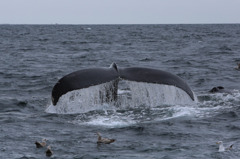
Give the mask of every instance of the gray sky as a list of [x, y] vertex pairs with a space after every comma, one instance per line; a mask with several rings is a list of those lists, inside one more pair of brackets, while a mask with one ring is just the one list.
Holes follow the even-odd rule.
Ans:
[[174, 24], [197, 23], [240, 23], [240, 0], [0, 0], [0, 24], [56, 24], [54, 23], [63, 24]]

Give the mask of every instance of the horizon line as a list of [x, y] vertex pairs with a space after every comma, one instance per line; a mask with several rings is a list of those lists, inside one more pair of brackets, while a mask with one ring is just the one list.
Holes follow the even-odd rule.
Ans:
[[236, 22], [238, 23], [223, 22], [225, 23], [98, 23], [100, 24], [96, 23], [90, 23], [82, 24], [78, 23], [80, 24], [72, 23], [0, 23], [0, 25], [215, 25], [232, 24], [240, 24], [240, 23]]

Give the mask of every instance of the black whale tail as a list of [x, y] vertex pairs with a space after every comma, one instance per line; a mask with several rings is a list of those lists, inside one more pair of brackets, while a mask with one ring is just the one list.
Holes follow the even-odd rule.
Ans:
[[117, 65], [114, 63], [108, 68], [93, 68], [83, 69], [69, 74], [63, 77], [57, 82], [53, 88], [52, 93], [52, 101], [53, 105], [56, 105], [60, 97], [68, 92], [79, 89], [86, 88], [108, 82], [116, 80], [118, 80], [118, 76], [119, 77]]
[[116, 102], [117, 98], [118, 83], [120, 79], [131, 81], [150, 83], [167, 85], [171, 85], [179, 88], [186, 92], [194, 102], [194, 97], [193, 93], [188, 85], [179, 77], [168, 72], [160, 70], [148, 68], [136, 67], [122, 68], [118, 68], [116, 64], [112, 63], [109, 68], [93, 68], [83, 69], [69, 74], [63, 77], [57, 82], [53, 88], [52, 93], [52, 101], [53, 105], [56, 105], [60, 97], [68, 92], [89, 87], [113, 81], [113, 83], [111, 87], [106, 88], [106, 98], [111, 100], [110, 95]]

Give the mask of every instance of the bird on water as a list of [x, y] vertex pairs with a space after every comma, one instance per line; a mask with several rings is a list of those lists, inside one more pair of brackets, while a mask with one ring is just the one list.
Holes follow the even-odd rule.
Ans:
[[222, 152], [227, 151], [232, 149], [233, 145], [233, 144], [228, 147], [224, 147], [224, 146], [222, 141], [218, 141], [217, 144], [219, 144], [219, 150], [217, 151]]
[[42, 139], [42, 142], [40, 142], [36, 141], [35, 144], [37, 148], [41, 148], [46, 146], [47, 142], [46, 144], [47, 139]]
[[99, 144], [104, 143], [105, 144], [109, 144], [115, 141], [115, 139], [103, 138], [101, 136], [99, 132], [97, 132], [98, 138], [97, 144], [98, 143]]
[[46, 152], [46, 156], [49, 157], [53, 155], [53, 153], [50, 146], [48, 146]]

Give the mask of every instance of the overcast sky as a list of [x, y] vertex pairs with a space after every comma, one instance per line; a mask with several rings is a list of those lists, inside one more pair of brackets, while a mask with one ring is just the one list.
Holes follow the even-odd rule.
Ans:
[[0, 24], [56, 24], [54, 23], [63, 24], [175, 24], [198, 23], [240, 23], [240, 0], [0, 0]]

